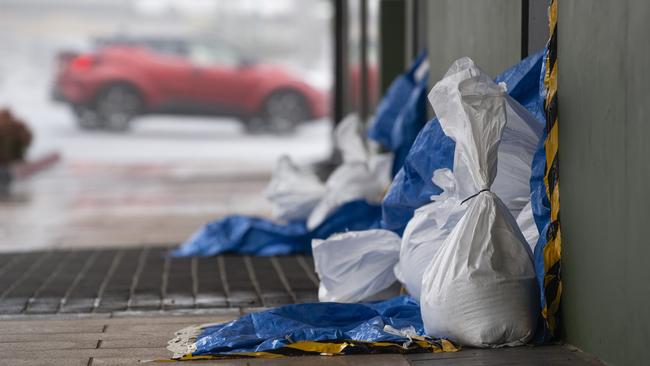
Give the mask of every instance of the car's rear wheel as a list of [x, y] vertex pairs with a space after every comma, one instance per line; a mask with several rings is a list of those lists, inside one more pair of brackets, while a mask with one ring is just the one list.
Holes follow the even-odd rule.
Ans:
[[270, 131], [277, 133], [289, 133], [293, 131], [298, 124], [309, 118], [309, 109], [305, 97], [299, 93], [294, 91], [279, 91], [272, 94], [267, 98], [264, 104], [261, 117]]
[[143, 102], [141, 95], [134, 87], [124, 84], [116, 84], [108, 87], [103, 90], [98, 97], [95, 104], [95, 110], [102, 127], [114, 131], [125, 131], [129, 129], [131, 120], [142, 112]]
[[85, 130], [90, 130], [99, 128], [101, 124], [98, 117], [96, 112], [92, 109], [87, 106], [81, 105], [76, 105], [72, 107], [75, 115], [78, 127]]

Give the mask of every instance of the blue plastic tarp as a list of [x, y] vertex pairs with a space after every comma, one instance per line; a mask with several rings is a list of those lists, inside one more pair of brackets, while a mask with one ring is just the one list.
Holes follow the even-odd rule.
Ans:
[[[419, 304], [412, 297], [402, 296], [384, 301], [359, 304], [331, 303], [314, 303], [289, 305], [246, 315], [233, 321], [216, 325], [202, 327], [194, 343], [196, 349], [190, 356], [215, 355], [238, 355], [261, 356], [252, 353], [295, 354], [296, 351], [317, 352], [329, 343], [352, 342], [362, 342], [371, 347], [372, 343], [383, 342], [393, 343], [399, 347], [411, 341], [408, 337], [395, 332], [388, 332], [383, 328], [387, 325], [397, 330], [402, 330], [409, 327], [419, 336], [425, 335]], [[435, 347], [435, 341], [431, 340], [429, 351]], [[299, 345], [303, 341], [320, 343]], [[291, 351], [285, 348], [292, 344]], [[450, 343], [451, 349], [446, 350], [455, 350]]]
[[427, 121], [427, 99], [426, 101], [428, 72], [424, 72], [420, 75], [416, 75], [426, 60], [427, 55], [425, 51], [415, 59], [407, 72], [399, 76], [393, 81], [379, 104], [375, 118], [368, 131], [368, 137], [376, 141], [395, 154], [392, 169], [392, 175], [395, 176], [401, 167], [417, 135]]
[[[397, 174], [382, 204], [382, 227], [396, 232], [401, 233], [416, 209], [430, 202], [430, 196], [440, 194], [442, 190], [431, 181], [433, 170], [444, 168], [453, 168], [453, 160], [455, 144], [442, 130], [436, 118], [426, 124], [417, 136], [411, 148], [404, 161], [403, 167]], [[544, 51], [540, 50], [507, 70], [496, 78], [496, 82], [506, 82], [509, 94], [529, 111], [540, 121], [544, 121], [543, 109], [540, 103], [539, 82]]]
[[[547, 233], [549, 229], [550, 219], [550, 204], [549, 199], [546, 193], [546, 185], [544, 178], [546, 167], [546, 158], [545, 143], [548, 131], [544, 129], [542, 137], [538, 145], [537, 151], [533, 159], [530, 184], [531, 192], [531, 204], [534, 220], [540, 234], [538, 241], [535, 247], [534, 260], [537, 281], [540, 292], [540, 305], [543, 309], [546, 303], [544, 290], [546, 287], [544, 283], [545, 271], [545, 266], [544, 249], [547, 243]], [[546, 328], [546, 323], [542, 321], [540, 316], [540, 324], [535, 339], [536, 343], [542, 343], [550, 339], [553, 334]], [[541, 72], [539, 78], [539, 96], [538, 100], [539, 108], [543, 111], [543, 107], [546, 91], [543, 83], [546, 59], [544, 59], [541, 68]], [[546, 120], [544, 115], [542, 120]]]
[[313, 230], [308, 230], [304, 221], [292, 222], [284, 224], [261, 218], [238, 215], [231, 216], [206, 224], [189, 239], [178, 248], [172, 252], [172, 256], [211, 256], [223, 253], [231, 253], [266, 256], [275, 255], [303, 254], [311, 253], [311, 240], [315, 238], [324, 239], [335, 233], [349, 231], [378, 228], [381, 217], [381, 210], [380, 206], [370, 204], [362, 200], [358, 200], [344, 204], [332, 213], [323, 223]]

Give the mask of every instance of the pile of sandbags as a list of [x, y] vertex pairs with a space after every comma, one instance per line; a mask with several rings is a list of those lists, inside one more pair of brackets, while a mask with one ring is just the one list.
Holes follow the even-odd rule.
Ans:
[[385, 192], [391, 180], [392, 153], [378, 154], [369, 151], [361, 135], [362, 128], [360, 121], [356, 115], [351, 115], [342, 121], [336, 129], [335, 134], [335, 142], [342, 155], [343, 163], [332, 172], [325, 184], [326, 191], [323, 197], [315, 207], [307, 220], [307, 228], [311, 230], [318, 226], [337, 208], [347, 202], [363, 199], [369, 203], [378, 205], [381, 201]]
[[[385, 352], [396, 345], [401, 353], [411, 350], [456, 351], [456, 346], [447, 340], [475, 347], [521, 346], [532, 338], [539, 313], [538, 291], [531, 249], [538, 235], [531, 207], [529, 182], [533, 157], [542, 135], [542, 124], [530, 113], [533, 102], [525, 108], [507, 93], [507, 84], [493, 81], [467, 57], [456, 61], [428, 95], [437, 116], [419, 135], [409, 155], [431, 160], [421, 165], [415, 177], [430, 179], [431, 183], [406, 179], [405, 168], [393, 180], [394, 197], [417, 197], [412, 201], [405, 199], [394, 207], [417, 208], [401, 226], [381, 230], [373, 218], [379, 210], [366, 202], [379, 202], [390, 179], [390, 157], [372, 153], [360, 135], [359, 120], [353, 117], [343, 121], [336, 131], [336, 143], [342, 152], [343, 162], [325, 183], [285, 158], [280, 160], [266, 194], [273, 205], [275, 219], [287, 224], [245, 217], [233, 217], [208, 225], [193, 243], [200, 251], [212, 254], [236, 250], [246, 254], [269, 255], [294, 253], [309, 239], [314, 257], [315, 269], [320, 279], [319, 300], [327, 303], [292, 305], [263, 312], [265, 319], [243, 318], [230, 323], [183, 330], [171, 344], [175, 352], [192, 356], [273, 351], [285, 347], [321, 354], [323, 344], [336, 348], [338, 354], [351, 345], [350, 353], [368, 351], [379, 344]], [[239, 345], [232, 346], [232, 330], [242, 326], [252, 329], [256, 336]], [[405, 296], [370, 304], [337, 304], [396, 296], [395, 284], [401, 284], [414, 298]], [[432, 186], [437, 188], [424, 196], [431, 201], [422, 202], [421, 195], [400, 194]], [[525, 60], [513, 69], [526, 68], [533, 77], [536, 61]], [[523, 100], [522, 89], [533, 90], [514, 81], [512, 94]], [[362, 227], [351, 228], [346, 222], [363, 222]], [[279, 332], [265, 333], [267, 324]], [[338, 220], [346, 215], [353, 215], [353, 220]], [[513, 81], [516, 73], [505, 72]]]
[[273, 255], [310, 254], [312, 239], [327, 238], [334, 234], [348, 231], [372, 229], [380, 227], [381, 211], [380, 202], [390, 182], [391, 154], [378, 154], [368, 148], [361, 134], [360, 121], [354, 114], [341, 121], [335, 132], [335, 143], [342, 154], [343, 162], [323, 184], [313, 172], [298, 166], [286, 157], [280, 159], [265, 193], [273, 208], [273, 219], [240, 215], [231, 215], [204, 225], [179, 247], [172, 252], [172, 256], [210, 256], [225, 253], [234, 253], [252, 255]]
[[372, 152], [366, 145], [361, 134], [361, 124], [357, 115], [351, 113], [337, 127], [334, 134], [334, 142], [342, 157], [343, 162], [332, 173], [323, 184], [314, 173], [296, 166], [288, 157], [282, 157], [277, 164], [265, 194], [272, 206], [274, 218], [281, 221], [306, 220], [307, 229], [313, 230], [323, 223], [325, 219], [343, 204], [357, 200], [364, 200], [369, 203], [378, 205], [391, 180], [392, 153], [380, 154]]
[[[531, 247], [522, 233], [523, 228], [532, 244], [537, 228], [531, 228], [530, 193], [529, 183], [532, 159], [543, 129], [535, 117], [507, 94], [505, 83], [497, 84], [477, 67], [471, 59], [463, 58], [454, 62], [445, 76], [431, 91], [429, 98], [438, 118], [442, 131], [455, 142], [453, 169], [443, 168], [431, 172], [433, 184], [443, 189], [441, 193], [431, 197], [432, 202], [417, 209], [414, 216], [408, 223], [401, 238], [392, 231], [378, 229], [336, 234], [325, 240], [313, 240], [312, 245], [316, 270], [320, 278], [319, 299], [323, 301], [356, 302], [375, 297], [399, 280], [410, 294], [420, 301], [426, 331], [429, 336], [449, 338], [462, 344], [483, 347], [523, 344], [533, 336], [537, 313], [537, 292]], [[521, 227], [517, 224], [516, 215], [520, 218]]]

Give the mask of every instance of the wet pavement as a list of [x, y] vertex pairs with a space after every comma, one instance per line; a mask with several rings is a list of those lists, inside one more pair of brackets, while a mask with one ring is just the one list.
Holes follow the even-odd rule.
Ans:
[[23, 181], [14, 182], [10, 194], [0, 197], [0, 251], [18, 251], [48, 248], [86, 248], [178, 244], [205, 222], [233, 213], [265, 215], [270, 209], [261, 194], [269, 178], [269, 168], [248, 162], [242, 166], [232, 162], [228, 164], [192, 163], [183, 165], [158, 163], [138, 164], [82, 163], [63, 161], [51, 169]]

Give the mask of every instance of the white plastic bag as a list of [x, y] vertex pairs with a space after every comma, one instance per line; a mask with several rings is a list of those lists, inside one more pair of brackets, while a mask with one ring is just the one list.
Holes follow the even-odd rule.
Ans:
[[507, 108], [505, 86], [496, 84], [478, 69], [468, 57], [455, 62], [445, 77], [432, 89], [429, 98], [445, 133], [455, 141], [454, 171], [461, 197], [466, 197], [466, 212], [447, 237], [425, 271], [422, 282], [421, 307], [426, 333], [432, 336], [445, 337], [465, 345], [480, 347], [523, 344], [532, 337], [536, 321], [537, 294], [532, 254], [512, 214], [498, 196], [489, 190], [497, 174], [497, 154], [507, 117]]
[[315, 268], [320, 279], [319, 294], [319, 301], [354, 302], [359, 302], [370, 298], [387, 289], [397, 281], [392, 269], [397, 261], [401, 238], [391, 231], [376, 229], [371, 230], [334, 234], [326, 240], [313, 239], [312, 246]]
[[[454, 174], [447, 169], [441, 169], [433, 172], [433, 182], [444, 190], [440, 195], [431, 197], [433, 202], [416, 210], [413, 217], [406, 226], [403, 236], [399, 263], [395, 269], [398, 278], [412, 296], [419, 299], [424, 271], [447, 237], [467, 209], [467, 205], [460, 205], [460, 201], [475, 192], [473, 182], [468, 175], [468, 169], [463, 160], [455, 161]], [[505, 100], [506, 122], [498, 149], [497, 172], [492, 189], [502, 200], [516, 218], [525, 204], [529, 202], [530, 188], [529, 183], [532, 161], [543, 127], [532, 115], [515, 100], [506, 95]], [[454, 63], [443, 79], [447, 89], [458, 89], [459, 85], [469, 79], [482, 73], [470, 59], [461, 59]]]
[[531, 202], [529, 201], [525, 207], [521, 211], [516, 220], [519, 227], [533, 253], [534, 253], [537, 242], [539, 238], [539, 232], [534, 219]]
[[286, 221], [297, 220], [306, 220], [309, 216], [313, 209], [323, 197], [326, 191], [324, 183], [312, 172], [296, 166], [286, 155], [279, 158], [273, 171], [272, 178], [265, 191], [265, 195], [267, 199], [272, 205], [272, 214], [275, 219]]
[[342, 154], [343, 162], [330, 176], [326, 183], [326, 193], [313, 210], [307, 221], [307, 228], [313, 230], [323, 222], [335, 209], [348, 202], [360, 199], [364, 199], [371, 203], [380, 203], [387, 188], [391, 181], [392, 154], [373, 154], [368, 151], [360, 134], [360, 121], [356, 115], [350, 115], [343, 120], [335, 131], [335, 141]]
[[435, 184], [444, 190], [440, 195], [430, 197], [432, 202], [416, 210], [413, 217], [407, 225], [403, 234], [398, 263], [395, 267], [395, 274], [398, 279], [405, 287], [409, 294], [419, 300], [423, 274], [425, 270], [441, 246], [444, 241], [465, 211], [465, 207], [461, 206], [454, 175], [450, 170], [445, 168], [436, 170], [432, 179]]

